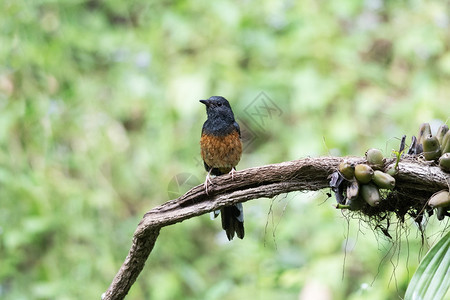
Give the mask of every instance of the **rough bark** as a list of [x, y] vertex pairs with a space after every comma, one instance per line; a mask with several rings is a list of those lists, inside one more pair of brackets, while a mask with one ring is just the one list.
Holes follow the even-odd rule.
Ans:
[[[161, 227], [167, 226], [200, 215], [216, 210], [227, 205], [259, 198], [271, 198], [280, 194], [295, 191], [313, 191], [328, 188], [329, 175], [336, 171], [338, 165], [344, 159], [350, 160], [356, 163], [364, 162], [364, 158], [352, 157], [320, 157], [318, 158], [309, 158], [252, 168], [236, 172], [233, 178], [229, 175], [223, 175], [212, 179], [212, 183], [206, 195], [203, 185], [196, 186], [177, 199], [169, 201], [147, 212], [139, 224], [134, 234], [132, 246], [124, 262], [102, 299], [123, 299], [137, 278], [154, 246]], [[403, 159], [399, 165], [399, 172], [396, 178], [396, 189], [414, 198], [415, 195], [427, 195], [448, 187], [450, 175], [441, 171], [439, 167], [426, 162], [421, 162], [415, 159]], [[386, 167], [395, 161], [390, 160], [386, 162]], [[417, 201], [423, 201], [422, 197]]]

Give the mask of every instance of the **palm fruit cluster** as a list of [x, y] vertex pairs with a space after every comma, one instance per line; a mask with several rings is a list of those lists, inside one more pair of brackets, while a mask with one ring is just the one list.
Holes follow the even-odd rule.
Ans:
[[332, 182], [334, 177], [338, 180], [342, 190], [340, 191], [335, 191], [337, 199], [342, 208], [347, 208], [351, 210], [360, 210], [366, 203], [372, 207], [380, 205], [381, 198], [380, 189], [392, 190], [395, 186], [395, 178], [391, 175], [382, 171], [384, 167], [384, 158], [382, 152], [377, 149], [369, 149], [365, 154], [367, 163], [354, 164], [347, 160], [342, 161], [339, 167], [339, 171], [332, 175]]
[[420, 127], [416, 145], [415, 154], [423, 153], [424, 158], [429, 161], [437, 161], [441, 169], [446, 172], [450, 172], [450, 133], [448, 125], [444, 124], [440, 126], [435, 135], [432, 135], [430, 125], [429, 123], [423, 123]]
[[[381, 151], [377, 149], [369, 149], [365, 154], [366, 160], [346, 159], [341, 162], [337, 171], [331, 174], [330, 185], [336, 197], [337, 203], [337, 208], [360, 211], [364, 214], [372, 215], [387, 210], [396, 212], [401, 218], [407, 213], [420, 220], [424, 209], [423, 204], [412, 201], [402, 193], [395, 189], [396, 182], [395, 178], [398, 172], [398, 164], [405, 155], [405, 136], [402, 137], [399, 151], [394, 151], [397, 157], [396, 163], [392, 165], [392, 160], [386, 161]], [[420, 127], [418, 137], [412, 136], [411, 144], [407, 152], [407, 157], [420, 158], [424, 159], [432, 164], [437, 164], [445, 172], [450, 172], [450, 131], [447, 125], [441, 125], [434, 136], [428, 123], [423, 123]], [[430, 216], [435, 212], [438, 220], [443, 220], [446, 216], [450, 216], [450, 194], [448, 190], [442, 190], [432, 195], [428, 200], [428, 206], [426, 210]], [[384, 199], [395, 199], [395, 203]]]
[[[437, 162], [440, 168], [445, 172], [450, 172], [450, 132], [448, 127], [445, 123], [439, 127], [435, 135], [431, 134], [431, 128], [429, 123], [423, 123], [420, 127], [418, 137], [416, 140], [413, 136], [413, 141], [409, 149], [408, 154], [422, 154], [425, 160]], [[450, 207], [450, 200], [449, 191], [443, 190], [432, 195], [428, 201], [428, 205], [435, 210], [437, 219], [442, 221], [446, 215], [449, 215]]]
[[[430, 125], [429, 123], [423, 123], [420, 127], [415, 149], [411, 150], [411, 146], [408, 153], [412, 151], [416, 154], [422, 153], [425, 160], [438, 162], [440, 168], [445, 172], [450, 172], [450, 133], [448, 125], [444, 124], [439, 127], [435, 135], [432, 135]], [[436, 214], [438, 220], [443, 220], [446, 215], [449, 215], [448, 211], [450, 210], [450, 200], [449, 191], [443, 190], [432, 195], [428, 201], [428, 205], [435, 210]]]

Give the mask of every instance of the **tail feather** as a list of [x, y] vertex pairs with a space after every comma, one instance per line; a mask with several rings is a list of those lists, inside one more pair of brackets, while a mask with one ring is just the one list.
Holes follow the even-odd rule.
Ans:
[[225, 207], [221, 209], [222, 228], [225, 230], [227, 237], [230, 241], [234, 238], [235, 232], [238, 238], [243, 239], [245, 234], [244, 227], [244, 223], [243, 208], [241, 203], [239, 203], [234, 205]]

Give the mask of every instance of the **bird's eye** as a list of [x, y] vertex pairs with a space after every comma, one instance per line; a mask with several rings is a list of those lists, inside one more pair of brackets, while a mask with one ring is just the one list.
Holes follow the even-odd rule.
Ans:
[[220, 103], [217, 103], [217, 106], [220, 106], [218, 107], [222, 106], [222, 103], [218, 102]]

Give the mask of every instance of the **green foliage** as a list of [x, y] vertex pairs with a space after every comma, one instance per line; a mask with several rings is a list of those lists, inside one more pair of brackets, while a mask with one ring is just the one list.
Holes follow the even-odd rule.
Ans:
[[439, 240], [428, 252], [421, 262], [411, 280], [405, 295], [405, 299], [444, 299], [444, 298], [450, 287], [450, 279], [449, 275], [450, 269], [450, 232], [449, 232]]
[[[2, 0], [0, 7], [0, 299], [96, 299], [105, 291], [126, 256], [135, 227], [146, 211], [168, 200], [169, 184], [176, 174], [187, 173], [194, 175], [187, 185], [203, 181], [205, 174], [199, 158], [199, 136], [205, 112], [198, 100], [213, 95], [222, 95], [229, 99], [241, 126], [253, 132], [254, 142], [247, 146], [238, 169], [308, 156], [327, 155], [357, 155], [369, 148], [397, 149], [400, 136], [416, 134], [419, 123], [431, 121], [432, 126], [447, 120], [450, 71], [448, 1], [237, 1], [82, 1], [26, 1]], [[405, 263], [408, 253], [399, 250], [396, 283], [388, 285], [394, 268], [381, 262], [384, 257], [394, 257], [387, 241], [378, 243], [366, 235], [358, 238], [355, 248], [346, 255], [345, 278], [341, 279], [343, 264], [346, 222], [330, 205], [317, 205], [326, 199], [326, 194], [294, 194], [274, 199], [273, 212], [269, 215], [270, 200], [253, 201], [246, 204], [246, 239], [227, 243], [219, 223], [205, 216], [163, 229], [146, 267], [129, 294], [128, 299], [232, 299], [254, 297], [261, 299], [297, 299], [300, 291], [316, 286], [333, 294], [334, 299], [391, 299], [403, 294], [409, 279]], [[262, 91], [281, 109], [281, 113], [261, 120], [247, 113], [261, 102], [252, 102]], [[416, 259], [421, 243], [413, 233], [409, 238], [409, 256]], [[356, 238], [355, 222], [351, 222], [350, 244]]]

